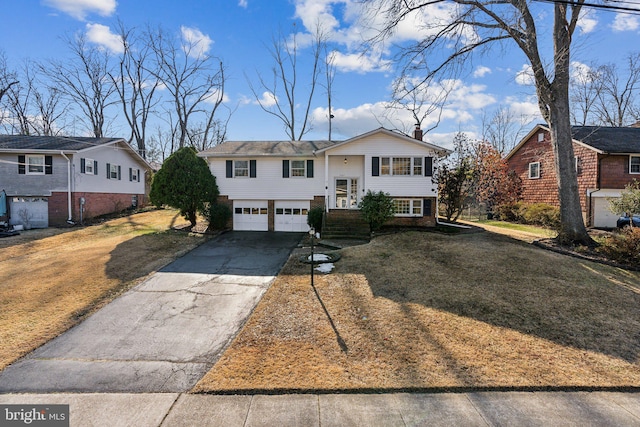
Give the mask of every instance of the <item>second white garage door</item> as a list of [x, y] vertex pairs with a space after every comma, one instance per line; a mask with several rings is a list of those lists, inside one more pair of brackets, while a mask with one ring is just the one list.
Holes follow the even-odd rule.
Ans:
[[[611, 212], [609, 208], [609, 198], [618, 197], [620, 196], [620, 190], [614, 191], [609, 190], [606, 194], [607, 197], [596, 197], [594, 193], [593, 202], [593, 226], [599, 228], [612, 228], [616, 227], [616, 222], [619, 216], [619, 215]], [[600, 196], [599, 192], [597, 196]]]
[[252, 200], [236, 200], [234, 203], [233, 226], [233, 230], [252, 231], [268, 231], [268, 201]]
[[308, 201], [275, 201], [275, 223], [274, 225], [275, 231], [296, 232], [307, 232], [310, 228], [307, 223], [307, 219], [310, 202]]

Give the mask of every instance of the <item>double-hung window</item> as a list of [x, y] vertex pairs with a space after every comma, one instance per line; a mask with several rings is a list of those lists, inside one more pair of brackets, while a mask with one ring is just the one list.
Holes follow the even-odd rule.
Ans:
[[630, 156], [629, 171], [632, 174], [640, 174], [640, 156]]
[[306, 176], [305, 167], [305, 160], [292, 160], [291, 163], [291, 176], [294, 177], [304, 177]]
[[394, 210], [395, 216], [402, 216], [406, 217], [417, 216], [422, 216], [422, 199], [393, 199]]
[[89, 158], [85, 159], [85, 167], [84, 172], [85, 174], [94, 175], [94, 163], [93, 159], [87, 159]]
[[26, 155], [27, 170], [27, 174], [38, 175], [45, 175], [45, 159], [43, 155]]
[[107, 163], [106, 165], [107, 173], [107, 179], [121, 180], [121, 166], [114, 164]]
[[234, 163], [234, 177], [248, 177], [249, 175], [249, 161], [247, 160], [235, 160]]
[[385, 176], [423, 176], [423, 157], [380, 157], [380, 175]]
[[533, 163], [529, 163], [529, 169], [528, 178], [531, 179], [536, 179], [540, 178], [540, 162], [531, 162]]

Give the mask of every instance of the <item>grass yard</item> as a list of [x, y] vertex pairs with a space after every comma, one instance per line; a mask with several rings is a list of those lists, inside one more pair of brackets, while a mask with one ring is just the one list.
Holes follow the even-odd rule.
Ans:
[[332, 274], [316, 275], [316, 288], [330, 317], [328, 317], [310, 285], [309, 268], [293, 255], [237, 337], [209, 373], [194, 387], [194, 392], [218, 392], [320, 390], [448, 389], [496, 387], [640, 387], [640, 273], [631, 272], [546, 251], [502, 235], [486, 232], [451, 235], [409, 232], [378, 237], [367, 245], [345, 248]]
[[170, 226], [185, 225], [184, 221], [175, 210], [156, 210], [107, 221], [102, 224], [83, 228], [28, 230], [19, 236], [0, 239], [0, 370], [77, 323], [89, 314], [135, 284], [142, 278], [203, 242], [207, 238], [173, 230]]

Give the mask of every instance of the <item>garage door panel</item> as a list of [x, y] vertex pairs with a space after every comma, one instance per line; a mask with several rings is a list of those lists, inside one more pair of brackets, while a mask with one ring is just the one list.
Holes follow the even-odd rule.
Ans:
[[48, 228], [48, 197], [12, 197], [9, 199], [11, 220], [10, 221], [10, 225], [22, 225], [26, 228]]
[[295, 232], [307, 232], [309, 229], [307, 222], [308, 213], [310, 202], [308, 201], [275, 201], [275, 223], [274, 227], [276, 231]]
[[611, 228], [616, 227], [616, 222], [619, 216], [619, 215], [611, 212], [609, 208], [609, 200], [603, 197], [593, 198], [594, 213], [593, 226], [600, 228]]
[[266, 201], [254, 200], [240, 200], [234, 202], [233, 229], [240, 231], [268, 231], [268, 205]]

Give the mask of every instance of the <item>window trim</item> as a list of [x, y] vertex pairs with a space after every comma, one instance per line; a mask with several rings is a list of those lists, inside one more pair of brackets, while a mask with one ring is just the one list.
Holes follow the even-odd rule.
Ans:
[[[541, 175], [541, 168], [539, 160], [538, 162], [530, 162], [528, 166], [528, 178], [531, 179], [539, 179]], [[532, 173], [532, 167], [537, 164], [537, 174], [534, 176]]]
[[[407, 155], [408, 156], [380, 156], [379, 176], [415, 177], [424, 177], [425, 167], [426, 167], [424, 157]], [[394, 174], [394, 159], [410, 159], [409, 170], [409, 174]], [[416, 159], [418, 159], [420, 165], [416, 165]], [[419, 168], [420, 173], [415, 173], [417, 168]]]
[[[46, 163], [44, 155], [31, 155], [27, 154], [25, 157], [25, 163], [26, 167], [25, 170], [27, 175], [45, 175]], [[36, 158], [41, 159], [42, 163], [40, 164], [32, 164], [30, 160]], [[31, 169], [32, 165], [34, 167], [41, 167], [43, 171], [32, 171]]]
[[[409, 213], [401, 213], [395, 212], [393, 217], [423, 217], [424, 210], [423, 209], [423, 199], [411, 198], [393, 198], [394, 206], [394, 211], [396, 207], [396, 202], [408, 202]], [[415, 213], [416, 208], [420, 212]]]
[[[249, 159], [245, 160], [237, 159], [239, 160], [233, 160], [233, 178], [249, 178], [250, 168], [250, 163]], [[241, 162], [245, 162], [246, 163], [246, 167], [240, 167], [237, 165]], [[238, 174], [238, 171], [243, 171], [246, 170], [246, 175], [244, 174]]]
[[[306, 178], [307, 176], [307, 164], [306, 160], [295, 159], [291, 159], [289, 163], [290, 170], [289, 173], [289, 177], [292, 178]], [[302, 163], [302, 168], [298, 167], [294, 167], [294, 163], [297, 162]], [[295, 175], [294, 170], [297, 171]], [[300, 176], [300, 172], [301, 170], [302, 174]]]
[[630, 155], [629, 158], [629, 174], [640, 174], [640, 162], [634, 166], [638, 166], [638, 170], [634, 172], [633, 170], [632, 172], [632, 159], [637, 158], [635, 159], [640, 159], [640, 156], [634, 155]]

